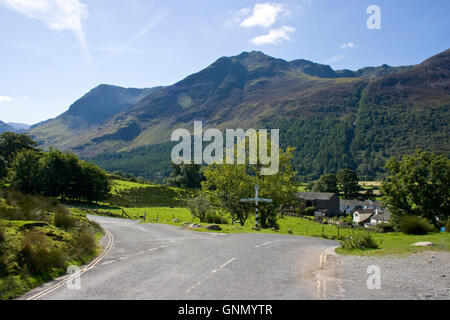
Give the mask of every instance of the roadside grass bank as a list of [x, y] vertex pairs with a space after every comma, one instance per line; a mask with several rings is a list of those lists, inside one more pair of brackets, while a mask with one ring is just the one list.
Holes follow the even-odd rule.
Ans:
[[89, 221], [84, 213], [78, 212], [71, 212], [65, 207], [60, 204], [57, 200], [38, 196], [23, 195], [19, 193], [6, 190], [0, 190], [0, 300], [9, 300], [21, 295], [32, 289], [64, 274], [69, 266], [80, 266], [86, 264], [100, 253], [101, 249], [98, 244], [103, 234], [103, 230], [95, 223]]

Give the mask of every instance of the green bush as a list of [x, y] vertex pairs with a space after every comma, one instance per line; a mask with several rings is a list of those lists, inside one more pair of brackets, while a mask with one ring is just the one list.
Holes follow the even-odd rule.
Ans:
[[62, 208], [57, 212], [55, 214], [54, 223], [56, 227], [61, 228], [66, 230], [74, 228], [78, 226], [78, 222], [76, 219], [72, 218], [71, 214], [67, 209], [63, 208]]
[[426, 219], [415, 216], [410, 216], [410, 215], [402, 218], [400, 222], [400, 230], [404, 233], [410, 235], [425, 235], [432, 231], [433, 229], [429, 222]]
[[42, 233], [31, 231], [26, 234], [23, 240], [23, 244], [20, 256], [23, 267], [31, 274], [37, 275], [40, 274], [47, 274], [54, 268], [60, 268], [64, 267], [66, 259], [65, 255], [62, 249], [55, 247]]
[[304, 212], [305, 212], [305, 215], [308, 216], [314, 216], [315, 214], [316, 208], [314, 207], [307, 207]]
[[72, 253], [74, 258], [83, 262], [86, 262], [90, 258], [96, 253], [97, 247], [95, 236], [95, 231], [93, 227], [87, 226], [83, 226], [75, 235], [72, 242]]
[[377, 249], [378, 245], [371, 235], [367, 233], [368, 234], [357, 233], [359, 234], [350, 235], [345, 238], [341, 242], [341, 244], [342, 248], [354, 250], [352, 249], [359, 249], [363, 250], [370, 249]]
[[449, 219], [446, 224], [445, 229], [446, 227], [446, 232], [449, 232], [450, 234], [450, 219]]
[[386, 223], [381, 223], [383, 224], [378, 224], [376, 227], [376, 231], [380, 233], [387, 233], [394, 232], [395, 230], [394, 226], [392, 224]]
[[340, 223], [350, 226], [354, 225], [353, 224], [353, 219], [352, 215], [349, 215], [345, 217], [342, 217], [338, 220], [340, 220]]
[[228, 220], [225, 218], [217, 214], [207, 214], [203, 220], [201, 222], [213, 224], [228, 224]]

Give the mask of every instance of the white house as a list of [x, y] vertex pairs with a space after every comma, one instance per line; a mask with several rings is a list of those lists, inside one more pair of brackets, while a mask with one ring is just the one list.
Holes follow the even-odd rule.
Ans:
[[371, 209], [380, 211], [381, 210], [381, 206], [379, 202], [370, 200], [363, 201], [355, 200], [340, 200], [340, 212], [344, 214], [348, 214], [352, 213], [357, 209], [361, 209], [362, 207], [362, 210]]
[[370, 222], [370, 219], [376, 214], [374, 209], [367, 209], [363, 210], [356, 210], [353, 214], [353, 223], [356, 225], [362, 224]]

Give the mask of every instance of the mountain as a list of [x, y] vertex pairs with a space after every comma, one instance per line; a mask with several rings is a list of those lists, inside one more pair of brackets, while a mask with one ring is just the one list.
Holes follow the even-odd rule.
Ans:
[[25, 131], [30, 129], [31, 127], [30, 125], [21, 123], [15, 123], [11, 122], [6, 124], [12, 127], [17, 131]]
[[95, 88], [71, 105], [68, 111], [56, 118], [45, 121], [31, 127], [29, 133], [33, 137], [44, 147], [54, 146], [63, 149], [67, 149], [78, 140], [78, 136], [83, 133], [96, 128], [111, 117], [132, 106], [145, 96], [161, 89], [163, 87], [158, 87], [145, 89], [125, 88], [109, 85], [102, 84]]
[[[208, 67], [171, 86], [162, 88], [143, 96], [114, 114], [110, 113], [92, 127], [86, 126], [79, 128], [75, 137], [70, 133], [61, 138], [57, 135], [52, 136], [52, 144], [60, 148], [72, 150], [84, 157], [92, 158], [97, 163], [110, 170], [123, 170], [149, 177], [154, 177], [167, 174], [170, 158], [170, 147], [168, 143], [172, 131], [177, 128], [186, 128], [192, 131], [194, 120], [203, 120], [206, 126], [222, 129], [233, 128], [279, 128], [281, 132], [281, 142], [283, 146], [296, 147], [295, 166], [301, 176], [314, 178], [325, 172], [335, 172], [342, 168], [356, 169], [361, 176], [373, 178], [383, 174], [383, 167], [387, 158], [410, 152], [417, 148], [450, 155], [449, 133], [450, 79], [450, 49], [415, 66], [397, 67], [384, 66], [361, 69], [357, 71], [343, 70], [334, 71], [331, 67], [304, 60], [287, 61], [271, 57], [259, 52], [245, 52], [235, 57], [222, 57]], [[47, 123], [31, 131], [39, 141], [49, 136], [41, 133], [50, 125]], [[59, 124], [67, 130], [67, 118], [61, 118]]]
[[5, 132], [15, 132], [16, 130], [15, 128], [8, 124], [1, 121], [0, 122], [0, 134], [4, 133]]

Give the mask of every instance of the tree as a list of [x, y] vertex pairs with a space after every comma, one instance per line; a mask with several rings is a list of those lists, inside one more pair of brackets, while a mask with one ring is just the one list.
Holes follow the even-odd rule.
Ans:
[[254, 191], [255, 178], [247, 174], [245, 165], [212, 165], [206, 169], [204, 173], [206, 180], [202, 183], [203, 191], [210, 191], [211, 200], [216, 206], [221, 208], [230, 214], [233, 220], [238, 222], [244, 226], [250, 215], [254, 210], [247, 204], [239, 202], [241, 199], [250, 197]]
[[35, 150], [38, 144], [28, 136], [23, 134], [17, 134], [9, 132], [6, 132], [0, 135], [0, 156], [2, 156], [9, 165], [13, 160], [16, 155], [20, 152], [24, 150]]
[[57, 150], [51, 149], [50, 152], [44, 154], [40, 160], [39, 169], [39, 174], [41, 178], [42, 190], [43, 195], [51, 197], [56, 197], [60, 196], [63, 198], [65, 198], [67, 194], [66, 190], [70, 182], [70, 175], [69, 171], [67, 167], [66, 156], [61, 152]]
[[0, 180], [4, 179], [7, 175], [8, 171], [7, 170], [7, 165], [5, 160], [1, 155], [0, 158]]
[[90, 202], [94, 201], [98, 201], [107, 199], [111, 190], [111, 183], [107, 174], [101, 169], [95, 165], [91, 163], [85, 162], [81, 162], [81, 168], [83, 180], [82, 186], [82, 190], [81, 194], [83, 198]]
[[18, 153], [15, 158], [11, 166], [11, 169], [8, 176], [8, 179], [12, 188], [16, 190], [24, 193], [33, 194], [37, 194], [41, 193], [43, 186], [40, 174], [39, 166], [41, 155], [34, 151], [29, 150], [25, 150]]
[[170, 178], [166, 179], [166, 184], [177, 187], [192, 188], [197, 189], [201, 188], [201, 183], [205, 179], [201, 165], [189, 164], [176, 165], [171, 163], [173, 170]]
[[204, 191], [211, 191], [211, 198], [214, 204], [228, 212], [232, 217], [234, 221], [238, 221], [242, 226], [248, 220], [249, 216], [255, 212], [254, 204], [248, 203], [241, 203], [240, 200], [244, 198], [253, 198], [255, 193], [254, 188], [256, 184], [260, 184], [260, 197], [273, 199], [273, 203], [265, 203], [259, 207], [259, 224], [262, 228], [275, 227], [279, 208], [283, 205], [292, 203], [295, 199], [296, 187], [294, 183], [294, 178], [296, 174], [293, 170], [290, 162], [292, 158], [293, 149], [288, 149], [286, 152], [280, 151], [280, 168], [278, 174], [264, 176], [260, 174], [261, 170], [261, 165], [212, 165], [207, 168], [204, 173], [206, 179], [202, 184]]
[[212, 206], [208, 199], [206, 194], [203, 193], [197, 197], [192, 199], [188, 200], [187, 205], [193, 216], [197, 217], [198, 218], [203, 222], [208, 214], [211, 210]]
[[340, 171], [339, 172], [337, 176], [338, 184], [340, 190], [343, 194], [345, 199], [355, 199], [359, 197], [360, 188], [357, 174], [353, 171], [348, 169], [344, 169]]
[[402, 217], [406, 215], [414, 215], [423, 217], [427, 219], [436, 226], [440, 226], [438, 220], [443, 221], [448, 219], [450, 212], [450, 160], [442, 155], [440, 156], [426, 152], [418, 151], [413, 156], [405, 155], [400, 161], [396, 158], [391, 158], [387, 163], [386, 168], [388, 175], [382, 186], [382, 190], [384, 194], [383, 202], [389, 209], [392, 213], [392, 222], [398, 227]]
[[322, 175], [319, 181], [316, 182], [313, 187], [313, 191], [316, 192], [335, 193], [333, 194], [339, 195], [338, 184], [337, 176], [334, 174], [328, 174], [326, 175]]

